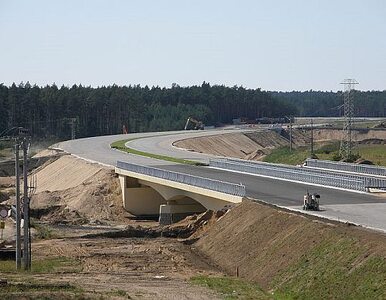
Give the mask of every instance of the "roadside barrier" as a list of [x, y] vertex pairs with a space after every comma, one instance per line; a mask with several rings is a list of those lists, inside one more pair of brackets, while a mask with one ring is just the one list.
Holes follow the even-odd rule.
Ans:
[[164, 179], [186, 184], [207, 189], [236, 196], [244, 197], [246, 192], [244, 185], [231, 183], [212, 179], [182, 173], [165, 170], [157, 168], [130, 163], [121, 161], [117, 161], [116, 167], [125, 170], [146, 175]]
[[367, 165], [362, 165], [350, 163], [331, 161], [312, 159], [306, 159], [306, 166], [309, 167], [325, 169], [334, 170], [357, 173], [384, 176], [386, 176], [386, 168], [377, 166]]
[[329, 170], [310, 169], [308, 168], [258, 162], [235, 159], [223, 158], [225, 159], [210, 159], [209, 165], [212, 167], [236, 171], [284, 179], [307, 183], [322, 185], [341, 188], [360, 191], [368, 191], [369, 188], [379, 188], [381, 189], [386, 187], [386, 179], [378, 178], [368, 176], [355, 174], [339, 173]]

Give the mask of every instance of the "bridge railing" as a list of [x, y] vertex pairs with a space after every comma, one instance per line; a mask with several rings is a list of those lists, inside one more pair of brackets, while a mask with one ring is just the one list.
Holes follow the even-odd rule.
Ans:
[[362, 165], [350, 163], [330, 161], [321, 160], [313, 159], [306, 159], [306, 166], [309, 167], [325, 169], [334, 170], [357, 173], [368, 174], [382, 176], [386, 176], [386, 168], [377, 166], [366, 165]]
[[130, 163], [121, 161], [117, 161], [116, 167], [121, 169], [133, 172], [164, 179], [194, 186], [211, 190], [232, 195], [237, 196], [244, 197], [246, 192], [244, 185], [231, 183], [187, 174], [165, 170], [157, 168]]
[[386, 187], [386, 181], [372, 178], [368, 178], [364, 176], [337, 173], [320, 170], [309, 169], [300, 167], [279, 165], [275, 164], [255, 162], [235, 159], [210, 159], [210, 166], [218, 168], [248, 173], [273, 177], [301, 182], [341, 188], [362, 191], [367, 191], [369, 187]]

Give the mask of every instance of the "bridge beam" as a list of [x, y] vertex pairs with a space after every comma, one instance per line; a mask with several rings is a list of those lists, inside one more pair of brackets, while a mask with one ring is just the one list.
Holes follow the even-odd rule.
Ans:
[[167, 218], [172, 217], [173, 221], [194, 213], [200, 213], [208, 209], [213, 210], [220, 210], [233, 204], [241, 202], [243, 197], [223, 193], [173, 181], [116, 168], [116, 172], [119, 176], [122, 190], [123, 205], [126, 210], [135, 215], [153, 215], [166, 214]]

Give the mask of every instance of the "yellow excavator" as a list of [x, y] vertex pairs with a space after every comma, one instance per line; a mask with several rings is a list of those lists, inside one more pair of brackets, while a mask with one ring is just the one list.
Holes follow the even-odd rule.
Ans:
[[[190, 130], [188, 129], [199, 130], [204, 130], [205, 125], [202, 122], [197, 120], [192, 117], [188, 117], [188, 118], [185, 125], [184, 130]], [[192, 123], [192, 127], [191, 125]]]

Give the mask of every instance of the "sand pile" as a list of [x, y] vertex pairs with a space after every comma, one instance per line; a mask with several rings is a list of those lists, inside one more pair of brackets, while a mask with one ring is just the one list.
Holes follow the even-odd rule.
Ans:
[[229, 157], [243, 158], [248, 155], [257, 150], [262, 149], [262, 147], [246, 136], [240, 133], [231, 133], [227, 134], [204, 137], [191, 138], [175, 142], [173, 145], [177, 147], [184, 148], [192, 151]]
[[66, 155], [61, 157], [57, 160], [47, 165], [42, 169], [36, 173], [37, 188], [36, 192], [39, 193], [45, 191], [57, 191], [64, 190], [78, 186], [88, 179], [93, 177], [96, 173], [102, 169], [101, 165], [88, 163], [81, 159], [68, 155]]
[[70, 223], [74, 224], [95, 223], [99, 224], [113, 221], [124, 220], [128, 215], [122, 206], [121, 194], [119, 181], [113, 170], [66, 155], [41, 169], [36, 173], [37, 181], [37, 193], [32, 197], [31, 204], [32, 214], [44, 221], [52, 223]]

